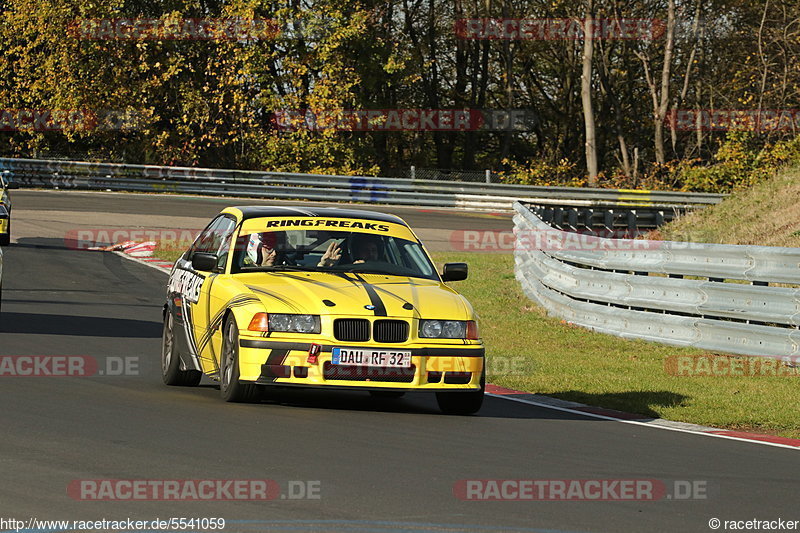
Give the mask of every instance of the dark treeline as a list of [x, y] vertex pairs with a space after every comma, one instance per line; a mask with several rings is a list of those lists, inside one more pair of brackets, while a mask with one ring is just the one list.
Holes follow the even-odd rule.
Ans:
[[[742, 146], [760, 153], [781, 143], [794, 137], [800, 116], [782, 116], [783, 122], [752, 133], [753, 123], [740, 125], [738, 132], [709, 131], [708, 124], [694, 120], [705, 110], [789, 110], [800, 107], [800, 4], [795, 0], [586, 0], [582, 1], [412, 0], [369, 1], [311, 0], [258, 1], [58, 0], [1, 0], [0, 5], [0, 109], [0, 154], [32, 157], [74, 157], [140, 163], [347, 173], [388, 174], [410, 167], [505, 170], [508, 179], [539, 182], [593, 183], [634, 186], [654, 182], [667, 186], [704, 189], [729, 188], [730, 175], [668, 180], [693, 168], [735, 159]], [[345, 131], [341, 128], [280, 127], [286, 117], [308, 109], [330, 115], [342, 110], [523, 110], [524, 128], [512, 131]], [[543, 39], [489, 39], [497, 28], [463, 20], [492, 18], [574, 21], [570, 28], [611, 20], [640, 21], [633, 38], [586, 39], [549, 34]], [[192, 20], [255, 21], [263, 23], [247, 35], [231, 39], [198, 38]], [[183, 24], [183, 38], [128, 37], [119, 33], [121, 18]], [[31, 111], [53, 114], [48, 120], [22, 120]], [[73, 111], [70, 119], [56, 116]]]

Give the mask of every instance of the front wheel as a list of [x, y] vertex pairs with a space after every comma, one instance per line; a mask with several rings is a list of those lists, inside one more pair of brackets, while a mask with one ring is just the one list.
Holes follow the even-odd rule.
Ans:
[[232, 314], [226, 321], [223, 328], [223, 341], [220, 368], [220, 387], [221, 397], [227, 402], [253, 402], [260, 399], [260, 392], [257, 385], [250, 383], [243, 383], [239, 381], [240, 376], [239, 363], [239, 350], [238, 327]]
[[455, 415], [466, 415], [473, 414], [480, 410], [484, 399], [485, 387], [485, 372], [481, 372], [480, 387], [479, 391], [461, 392], [437, 392], [436, 396], [439, 407], [443, 413]]
[[164, 321], [162, 340], [162, 379], [165, 384], [173, 386], [194, 386], [198, 385], [202, 376], [202, 372], [195, 370], [180, 370], [180, 358], [175, 350], [175, 346], [173, 326], [173, 318], [171, 312], [167, 311]]

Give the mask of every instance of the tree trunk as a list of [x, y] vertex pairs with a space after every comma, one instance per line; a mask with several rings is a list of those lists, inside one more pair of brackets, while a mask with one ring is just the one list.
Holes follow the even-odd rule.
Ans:
[[675, 0], [669, 0], [668, 7], [667, 33], [666, 38], [664, 58], [662, 69], [660, 96], [660, 101], [655, 114], [655, 152], [657, 162], [662, 165], [666, 162], [663, 131], [663, 124], [667, 111], [669, 99], [669, 84], [674, 43], [675, 13]]
[[586, 15], [584, 21], [584, 41], [582, 65], [581, 90], [585, 130], [585, 153], [589, 185], [596, 186], [597, 182], [598, 168], [595, 123], [592, 102], [591, 84], [592, 80], [593, 42], [592, 34], [593, 18], [593, 0], [586, 0]]

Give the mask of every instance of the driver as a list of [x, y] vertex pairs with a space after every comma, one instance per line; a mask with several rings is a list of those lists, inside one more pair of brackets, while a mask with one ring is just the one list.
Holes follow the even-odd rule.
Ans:
[[276, 232], [266, 232], [258, 234], [259, 240], [257, 250], [257, 256], [256, 263], [261, 266], [272, 266], [276, 263], [278, 238]]
[[249, 242], [246, 246], [249, 251], [244, 257], [243, 261], [245, 266], [272, 266], [279, 265], [285, 262], [285, 234], [282, 232], [263, 232], [244, 237]]

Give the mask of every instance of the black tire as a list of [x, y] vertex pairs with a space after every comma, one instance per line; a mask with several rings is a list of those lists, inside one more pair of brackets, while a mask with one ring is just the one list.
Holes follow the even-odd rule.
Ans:
[[440, 392], [436, 393], [437, 402], [441, 411], [446, 414], [459, 415], [468, 415], [473, 414], [479, 411], [483, 403], [485, 391], [485, 370], [481, 375], [479, 391], [463, 392]]
[[405, 391], [381, 390], [369, 390], [369, 394], [375, 398], [386, 399], [394, 399], [403, 397], [405, 395]]
[[202, 372], [195, 370], [180, 370], [180, 357], [175, 351], [175, 347], [173, 325], [173, 317], [168, 310], [165, 316], [162, 337], [162, 352], [161, 359], [162, 377], [164, 384], [172, 386], [197, 386], [202, 378]]
[[220, 389], [221, 397], [227, 402], [252, 402], [259, 401], [261, 396], [259, 386], [252, 383], [244, 383], [239, 381], [240, 374], [239, 367], [239, 351], [238, 328], [234, 316], [230, 315], [226, 320], [223, 327], [223, 334], [222, 351], [220, 359]]

